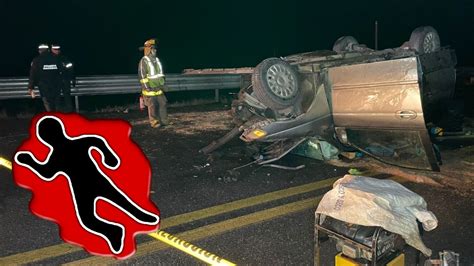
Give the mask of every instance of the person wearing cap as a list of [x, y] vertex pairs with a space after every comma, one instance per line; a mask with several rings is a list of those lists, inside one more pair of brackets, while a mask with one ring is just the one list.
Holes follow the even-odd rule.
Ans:
[[74, 70], [72, 62], [61, 52], [61, 47], [57, 44], [53, 44], [51, 47], [51, 51], [59, 60], [62, 66], [63, 71], [61, 73], [62, 82], [61, 83], [61, 91], [64, 98], [64, 112], [71, 112], [72, 110], [71, 90], [71, 86], [75, 87], [76, 82], [74, 74]]
[[35, 97], [34, 90], [34, 86], [38, 87], [46, 111], [57, 111], [59, 100], [61, 84], [61, 76], [62, 66], [57, 57], [54, 56], [49, 50], [49, 46], [45, 44], [40, 44], [38, 47], [39, 55], [35, 58], [33, 60], [31, 64], [28, 87], [28, 92], [33, 99]]
[[160, 62], [156, 55], [156, 47], [157, 43], [155, 39], [149, 39], [144, 43], [144, 47], [139, 48], [144, 51], [144, 55], [139, 62], [138, 73], [142, 91], [142, 95], [145, 104], [148, 108], [148, 114], [151, 127], [155, 128], [167, 126], [169, 124], [167, 114], [167, 100], [163, 92], [165, 80], [161, 63]]

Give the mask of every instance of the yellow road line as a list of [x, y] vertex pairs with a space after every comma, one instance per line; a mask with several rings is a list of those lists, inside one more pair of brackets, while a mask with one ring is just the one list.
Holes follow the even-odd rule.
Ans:
[[[338, 178], [332, 178], [282, 190], [272, 192], [232, 202], [203, 209], [167, 218], [162, 218], [161, 228], [164, 229], [205, 218], [210, 217], [229, 212], [264, 203], [312, 191], [330, 186]], [[69, 244], [63, 243], [12, 255], [0, 258], [0, 265], [9, 264], [25, 264], [48, 259], [80, 251], [83, 249]]]
[[6, 168], [10, 170], [12, 170], [12, 165], [11, 161], [8, 160], [4, 158], [0, 157], [0, 166], [4, 166]]
[[[201, 227], [178, 234], [176, 236], [187, 241], [195, 241], [237, 229], [254, 224], [274, 219], [286, 215], [304, 210], [310, 208], [315, 208], [323, 196], [319, 196], [287, 204], [261, 211], [249, 214], [235, 218], [212, 224]], [[155, 241], [151, 241], [137, 246], [137, 252], [129, 261], [148, 255], [155, 252], [169, 248], [169, 246], [162, 242]], [[96, 256], [72, 262], [64, 265], [95, 265], [114, 264], [124, 262], [109, 258], [101, 257]]]
[[288, 197], [305, 193], [330, 186], [340, 177], [332, 178], [303, 185], [282, 190], [272, 192], [256, 196], [219, 205], [208, 208], [174, 216], [169, 218], [163, 218], [162, 224], [163, 228], [171, 227], [185, 223], [194, 221], [241, 209], [277, 200]]

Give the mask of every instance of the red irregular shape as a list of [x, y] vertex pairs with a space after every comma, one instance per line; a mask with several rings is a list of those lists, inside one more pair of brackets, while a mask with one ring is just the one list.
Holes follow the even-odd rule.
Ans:
[[[135, 236], [139, 233], [149, 232], [157, 230], [159, 226], [159, 210], [149, 198], [151, 175], [151, 168], [149, 162], [137, 144], [130, 139], [131, 127], [128, 123], [122, 120], [89, 120], [78, 114], [47, 113], [36, 116], [32, 119], [29, 138], [21, 144], [17, 151], [13, 165], [13, 177], [17, 185], [32, 191], [32, 196], [29, 207], [32, 213], [42, 218], [58, 223], [61, 238], [69, 243], [81, 246], [88, 252], [95, 255], [112, 256], [119, 259], [124, 259], [133, 255], [136, 249]], [[90, 150], [94, 163], [104, 175], [108, 177], [117, 189], [127, 196], [129, 200], [152, 217], [157, 217], [156, 222], [145, 223], [136, 219], [126, 213], [121, 209], [102, 199], [98, 198], [95, 211], [98, 217], [107, 223], [113, 224], [117, 229], [121, 224], [124, 230], [121, 248], [113, 249], [106, 237], [84, 225], [82, 219], [78, 215], [76, 198], [83, 193], [92, 193], [98, 189], [93, 182], [87, 189], [72, 188], [69, 174], [60, 173], [50, 181], [46, 181], [35, 171], [18, 161], [18, 155], [30, 152], [39, 162], [52, 161], [53, 155], [49, 161], [50, 149], [38, 135], [38, 122], [53, 121], [52, 119], [62, 122], [65, 134], [73, 139], [86, 135], [102, 137], [120, 160], [118, 167], [114, 169], [106, 166], [103, 161], [103, 155], [96, 150]], [[74, 165], [88, 165], [91, 161], [90, 157], [84, 155], [67, 152], [63, 156], [67, 162], [74, 161]], [[75, 180], [91, 177], [74, 175]], [[77, 195], [73, 197], [72, 190]]]

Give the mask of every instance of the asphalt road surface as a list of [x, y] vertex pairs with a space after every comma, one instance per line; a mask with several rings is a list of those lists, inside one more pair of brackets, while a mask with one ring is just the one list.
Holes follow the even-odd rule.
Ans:
[[[210, 156], [200, 155], [198, 150], [226, 132], [231, 126], [226, 106], [209, 105], [170, 109], [170, 115], [173, 125], [164, 129], [153, 129], [148, 126], [144, 112], [84, 114], [91, 118], [123, 118], [132, 124], [132, 139], [139, 144], [152, 165], [152, 187], [151, 198], [160, 209], [163, 230], [234, 263], [252, 265], [313, 265], [313, 234], [314, 212], [320, 198], [331, 186], [334, 181], [346, 174], [348, 169], [331, 166], [318, 161], [292, 155], [287, 156], [277, 163], [288, 166], [304, 165], [304, 168], [296, 171], [250, 165], [234, 171], [228, 171], [251, 162], [243, 143], [237, 139], [229, 143]], [[27, 207], [32, 193], [13, 184], [11, 172], [0, 166], [0, 264], [97, 264], [104, 263], [164, 265], [200, 265], [202, 262], [145, 234], [137, 237], [137, 253], [129, 259], [122, 261], [90, 255], [79, 247], [64, 243], [60, 238], [57, 225], [33, 215]], [[457, 193], [451, 189], [435, 188], [403, 181], [405, 186], [424, 197], [428, 204], [428, 209], [434, 212], [439, 221], [438, 229], [424, 234], [423, 239], [426, 245], [434, 251], [434, 258], [441, 250], [452, 250], [461, 254], [461, 262], [466, 265], [474, 263], [474, 231], [471, 227], [473, 223], [474, 196]], [[27, 136], [29, 118], [13, 119], [2, 118], [0, 122], [0, 156], [11, 159], [16, 149]], [[326, 242], [321, 256], [323, 265], [331, 265], [335, 252], [332, 244]], [[413, 265], [414, 251], [407, 250], [407, 265]], [[392, 176], [366, 173], [370, 176], [398, 179]]]

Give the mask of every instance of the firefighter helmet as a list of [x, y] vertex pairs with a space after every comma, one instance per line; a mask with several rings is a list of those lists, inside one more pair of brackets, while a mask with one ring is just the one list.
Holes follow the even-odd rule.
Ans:
[[139, 48], [139, 50], [144, 50], [146, 48], [152, 48], [152, 47], [156, 49], [157, 47], [157, 43], [156, 39], [150, 39], [146, 41], [145, 40], [144, 46]]

